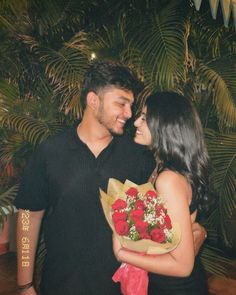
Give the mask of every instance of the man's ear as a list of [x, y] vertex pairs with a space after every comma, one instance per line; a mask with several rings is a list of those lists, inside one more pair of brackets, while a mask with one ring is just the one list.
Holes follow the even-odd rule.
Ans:
[[87, 106], [91, 108], [93, 110], [97, 110], [99, 105], [99, 98], [97, 94], [95, 92], [91, 91], [89, 93], [88, 91], [87, 98]]

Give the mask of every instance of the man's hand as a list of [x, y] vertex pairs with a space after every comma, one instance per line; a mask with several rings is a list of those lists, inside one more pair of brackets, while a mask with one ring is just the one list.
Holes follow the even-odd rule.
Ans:
[[195, 256], [197, 255], [202, 245], [207, 237], [207, 233], [204, 227], [199, 224], [200, 223], [195, 222], [193, 223], [192, 224], [192, 229], [194, 241], [194, 246]]

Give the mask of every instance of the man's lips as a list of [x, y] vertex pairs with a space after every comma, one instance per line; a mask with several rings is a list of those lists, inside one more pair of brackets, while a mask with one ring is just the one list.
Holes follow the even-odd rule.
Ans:
[[117, 121], [123, 125], [127, 124], [126, 123], [126, 120], [121, 119], [117, 119]]

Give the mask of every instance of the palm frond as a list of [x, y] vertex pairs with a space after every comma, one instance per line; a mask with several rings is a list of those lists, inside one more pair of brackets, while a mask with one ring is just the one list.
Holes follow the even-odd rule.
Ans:
[[12, 24], [4, 17], [1, 15], [0, 16], [0, 22], [4, 27], [13, 34], [17, 33], [16, 32], [16, 27]]
[[[66, 85], [70, 88], [79, 87], [83, 78], [84, 73], [88, 66], [88, 52], [86, 49], [86, 45], [81, 44], [77, 44], [73, 41], [71, 42], [67, 42], [64, 47], [58, 52], [51, 52], [51, 54], [46, 55], [40, 59], [46, 63], [46, 73], [51, 80], [60, 88], [60, 85]], [[77, 36], [80, 42], [84, 42], [85, 39], [80, 37], [83, 34], [78, 34]], [[83, 51], [80, 49], [83, 48]]]
[[218, 207], [213, 210], [208, 218], [207, 217], [206, 224], [207, 232], [209, 231], [212, 233], [207, 235], [209, 235], [209, 237], [213, 237], [212, 236], [216, 239], [214, 239], [215, 241], [218, 236], [217, 235], [217, 229], [219, 228], [219, 224], [220, 220], [219, 218], [220, 214]]
[[31, 26], [31, 22], [29, 19], [28, 10], [29, 6], [29, 2], [28, 0], [16, 1], [18, 0], [14, 0], [10, 1], [7, 1], [3, 2], [0, 12], [0, 22], [7, 31], [7, 33], [16, 37], [17, 38], [18, 33], [20, 33], [28, 31], [32, 28]]
[[1, 124], [2, 122], [2, 126], [7, 125], [9, 129], [11, 129], [23, 135], [25, 139], [34, 145], [35, 145], [41, 142], [46, 139], [50, 135], [57, 132], [62, 130], [63, 128], [61, 125], [61, 123], [56, 121], [52, 122], [45, 122], [24, 116], [15, 115], [13, 114], [8, 114], [10, 115], [5, 115], [2, 119]]
[[88, 57], [90, 52], [86, 43], [86, 34], [80, 32], [73, 37], [70, 41], [66, 42], [62, 48], [58, 51], [51, 48], [46, 48], [41, 46], [38, 41], [33, 38], [29, 36], [22, 35], [21, 37], [24, 43], [28, 45], [31, 49], [39, 58], [40, 62], [42, 62], [45, 68], [45, 72], [48, 77], [55, 86], [57, 90], [66, 86], [70, 88], [79, 87], [82, 78], [84, 73], [87, 68], [88, 62]]
[[179, 75], [183, 75], [186, 50], [186, 32], [185, 21], [178, 9], [178, 1], [165, 7], [160, 11], [147, 16], [144, 22], [140, 22], [140, 27], [137, 31], [133, 38], [133, 44], [139, 48], [142, 53], [141, 60], [143, 65], [147, 64], [151, 71], [152, 80], [154, 84], [158, 85], [159, 88], [164, 89], [173, 88], [175, 77]]
[[236, 208], [236, 177], [235, 173], [236, 157], [236, 148], [235, 144], [236, 140], [236, 133], [230, 134], [213, 136], [206, 132], [206, 136], [208, 144], [208, 149], [214, 168], [214, 184], [215, 188], [222, 201], [219, 206], [224, 210], [227, 215], [231, 215], [233, 210]]
[[219, 196], [218, 205], [218, 217], [222, 221], [219, 223], [225, 244], [229, 247], [234, 247], [235, 245], [231, 244], [232, 237], [228, 236], [228, 229], [230, 224], [233, 223], [233, 215], [236, 211], [236, 173], [235, 169], [236, 165], [236, 148], [235, 144], [236, 140], [236, 133], [228, 134], [218, 134], [210, 132], [211, 133], [206, 133], [206, 136], [208, 145], [208, 149], [213, 165], [214, 170], [212, 177], [214, 186], [216, 191]]
[[[10, 134], [12, 133], [8, 131], [6, 136], [4, 138], [2, 135], [2, 141], [0, 145], [0, 157], [1, 165], [3, 169], [7, 169], [8, 165], [13, 165], [15, 161], [16, 162], [19, 162], [19, 158], [17, 161], [18, 156], [21, 154], [25, 157], [26, 156], [24, 151], [22, 150], [25, 150], [26, 142], [23, 136], [17, 133]], [[23, 162], [24, 158], [22, 158]]]
[[16, 184], [6, 191], [0, 194], [0, 225], [3, 221], [3, 220], [7, 218], [7, 215], [15, 213], [14, 212], [15, 208], [13, 205], [13, 201], [18, 191], [19, 186], [20, 185]]
[[201, 259], [203, 264], [206, 271], [212, 274], [222, 276], [227, 276], [229, 266], [232, 266], [232, 260], [229, 259], [225, 257], [223, 251], [219, 250], [219, 249], [206, 244], [207, 245], [204, 245], [201, 251]]
[[19, 91], [18, 87], [14, 84], [7, 81], [1, 80], [0, 83], [0, 98], [3, 97], [7, 97], [8, 102], [10, 101], [11, 103], [16, 101], [18, 99], [19, 95]]
[[60, 110], [64, 110], [66, 116], [69, 114], [74, 120], [82, 115], [82, 112], [80, 100], [80, 88], [76, 87], [72, 89], [68, 89], [68, 87], [59, 87], [61, 88], [57, 90], [58, 95], [62, 98], [62, 102], [60, 108]]
[[234, 41], [235, 37], [235, 29], [233, 25], [229, 25], [227, 29], [222, 23], [214, 21], [211, 17], [210, 10], [205, 11], [199, 14], [195, 10], [191, 18], [191, 23], [192, 27], [191, 32], [192, 33], [191, 44], [198, 56], [200, 58], [208, 56], [213, 57], [217, 57], [222, 56], [228, 53], [235, 53], [236, 45]]
[[125, 13], [118, 18], [117, 24], [113, 25], [109, 25], [109, 27], [104, 25], [98, 32], [90, 34], [90, 40], [89, 44], [92, 51], [96, 52], [97, 57], [101, 59], [107, 59], [116, 60], [124, 62], [124, 56], [129, 49], [128, 38], [128, 26]]
[[[232, 78], [232, 83], [227, 81], [220, 73], [219, 71], [217, 72], [215, 68], [210, 65], [200, 64], [197, 70], [197, 75], [202, 81], [205, 86], [213, 96], [214, 100], [217, 110], [217, 115], [219, 119], [219, 124], [224, 131], [224, 125], [229, 129], [235, 128], [236, 124], [236, 109], [230, 89], [227, 83], [231, 83], [232, 87], [234, 83], [233, 81], [234, 77], [236, 80], [236, 74], [234, 68], [229, 68], [226, 74], [230, 81]], [[234, 87], [235, 88], [235, 84]]]
[[43, 36], [49, 39], [48, 41], [57, 35], [62, 35], [66, 31], [74, 31], [76, 26], [76, 25], [80, 24], [82, 19], [85, 14], [85, 8], [83, 3], [79, 3], [75, 0], [65, 1], [52, 0], [50, 1], [44, 0], [39, 1], [33, 1], [31, 9], [33, 11], [36, 17], [36, 25], [40, 36]]

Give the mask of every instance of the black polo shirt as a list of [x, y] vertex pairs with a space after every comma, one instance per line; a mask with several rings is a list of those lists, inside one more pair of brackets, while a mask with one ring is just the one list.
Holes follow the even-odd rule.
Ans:
[[115, 260], [112, 249], [111, 231], [105, 219], [99, 199], [99, 187], [106, 191], [109, 177], [116, 178], [123, 182], [127, 179], [139, 184], [146, 182], [155, 166], [154, 160], [151, 154], [145, 147], [135, 144], [132, 139], [127, 136], [114, 137], [110, 144], [96, 158], [89, 149], [78, 137], [75, 126], [58, 135], [49, 139], [39, 146], [33, 155], [25, 171], [20, 189], [15, 202], [16, 207], [33, 211], [48, 209], [44, 226], [44, 230], [47, 254], [43, 272], [41, 285], [43, 295], [107, 295], [120, 294], [119, 284], [113, 283], [111, 278], [119, 264]]

